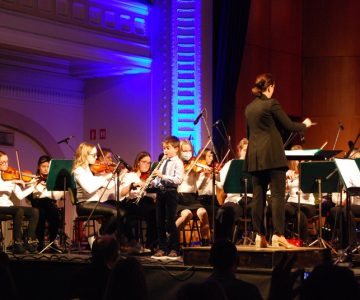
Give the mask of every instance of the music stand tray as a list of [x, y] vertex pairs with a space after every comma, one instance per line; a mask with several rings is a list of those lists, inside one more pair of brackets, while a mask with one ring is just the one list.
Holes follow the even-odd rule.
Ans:
[[339, 177], [338, 172], [335, 172], [336, 167], [334, 161], [320, 161], [316, 162], [304, 162], [300, 164], [300, 173], [301, 177], [300, 182], [300, 186], [301, 190], [305, 193], [318, 193], [319, 211], [319, 230], [318, 239], [308, 246], [311, 246], [317, 243], [325, 248], [330, 248], [336, 255], [337, 253], [333, 247], [326, 241], [322, 237], [322, 228], [321, 224], [322, 214], [322, 193], [324, 192], [329, 193], [338, 192], [339, 184]]
[[[46, 187], [48, 191], [64, 191], [64, 202], [62, 216], [63, 225], [62, 223], [63, 242], [66, 251], [66, 241], [67, 237], [65, 233], [65, 193], [69, 188], [73, 190], [76, 188], [74, 179], [71, 172], [72, 170], [73, 160], [61, 160], [51, 159], [49, 166], [49, 171], [48, 176], [46, 182]], [[43, 252], [52, 245], [53, 242], [51, 242], [43, 249], [39, 253]]]
[[344, 150], [332, 150], [312, 149], [305, 149], [303, 150], [285, 150], [285, 155], [288, 160], [325, 160], [333, 157], [338, 154], [342, 152]]
[[[236, 159], [231, 161], [229, 169], [225, 179], [224, 186], [224, 193], [230, 193], [239, 194], [244, 193], [245, 197], [244, 225], [244, 231], [243, 243], [244, 245], [249, 244], [254, 244], [254, 242], [248, 237], [246, 216], [247, 212], [247, 194], [252, 192], [253, 189], [252, 184], [252, 178], [251, 174], [243, 171], [244, 160]], [[233, 242], [235, 242], [235, 238], [236, 232], [234, 232]]]
[[352, 159], [335, 159], [335, 162], [347, 192], [348, 192], [350, 196], [355, 195], [359, 195], [360, 189], [360, 171], [358, 166], [356, 162]]

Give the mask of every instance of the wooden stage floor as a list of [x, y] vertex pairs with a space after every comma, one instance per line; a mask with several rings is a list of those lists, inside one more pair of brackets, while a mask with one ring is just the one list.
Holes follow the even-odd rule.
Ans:
[[[291, 249], [286, 249], [283, 247], [277, 247], [279, 248], [271, 247], [258, 249], [254, 246], [250, 245], [236, 245], [239, 256], [239, 268], [258, 269], [273, 269], [280, 259], [284, 256], [296, 255], [295, 268], [312, 268], [319, 263], [324, 262], [330, 259], [331, 261], [331, 255], [330, 250], [326, 248], [308, 247], [299, 247]], [[188, 247], [183, 249], [183, 259], [184, 265], [209, 266], [209, 259], [210, 247]]]

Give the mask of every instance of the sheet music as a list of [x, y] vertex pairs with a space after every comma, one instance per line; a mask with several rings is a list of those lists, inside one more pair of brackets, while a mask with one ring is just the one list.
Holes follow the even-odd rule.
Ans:
[[360, 188], [360, 171], [357, 165], [355, 160], [351, 159], [335, 159], [335, 162], [347, 189], [352, 188]]
[[310, 156], [308, 157], [314, 156], [318, 151], [319, 153], [320, 149], [306, 149], [302, 150], [285, 150], [285, 155], [288, 156]]

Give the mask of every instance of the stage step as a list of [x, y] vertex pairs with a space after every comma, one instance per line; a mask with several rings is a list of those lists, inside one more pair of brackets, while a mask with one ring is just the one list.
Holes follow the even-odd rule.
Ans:
[[[300, 247], [292, 249], [286, 249], [282, 247], [276, 248], [271, 247], [262, 249], [258, 249], [253, 246], [248, 246], [236, 246], [239, 254], [239, 268], [251, 268], [273, 269], [279, 260], [284, 256], [296, 255], [297, 258], [294, 267], [299, 268], [311, 268], [319, 264], [319, 263], [331, 260], [331, 255], [330, 250], [326, 248], [306, 247]], [[209, 261], [210, 247], [183, 247], [183, 257], [184, 265], [189, 266], [210, 266]]]

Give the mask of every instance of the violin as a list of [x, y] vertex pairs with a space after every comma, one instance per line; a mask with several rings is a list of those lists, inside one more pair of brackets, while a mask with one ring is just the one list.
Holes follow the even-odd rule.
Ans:
[[22, 171], [20, 177], [20, 172], [16, 169], [12, 167], [9, 166], [7, 170], [3, 171], [2, 171], [1, 175], [3, 180], [6, 181], [14, 180], [18, 180], [22, 179], [23, 181], [27, 183], [31, 181], [34, 178], [38, 178], [38, 176], [37, 175], [33, 175], [31, 171]]
[[48, 174], [41, 174], [37, 177], [39, 177], [40, 181], [42, 181], [46, 182], [48, 177]]
[[149, 172], [141, 172], [140, 177], [141, 181], [146, 181], [148, 178], [150, 174]]
[[189, 161], [185, 161], [183, 162], [184, 166], [184, 171], [186, 172], [190, 172], [193, 167], [195, 167], [194, 162], [195, 162], [195, 158], [193, 156]]
[[115, 168], [115, 164], [113, 163], [107, 164], [104, 162], [100, 162], [98, 159], [95, 163], [90, 166], [90, 168], [92, 172], [94, 175], [98, 175], [106, 173], [111, 173], [113, 172]]

